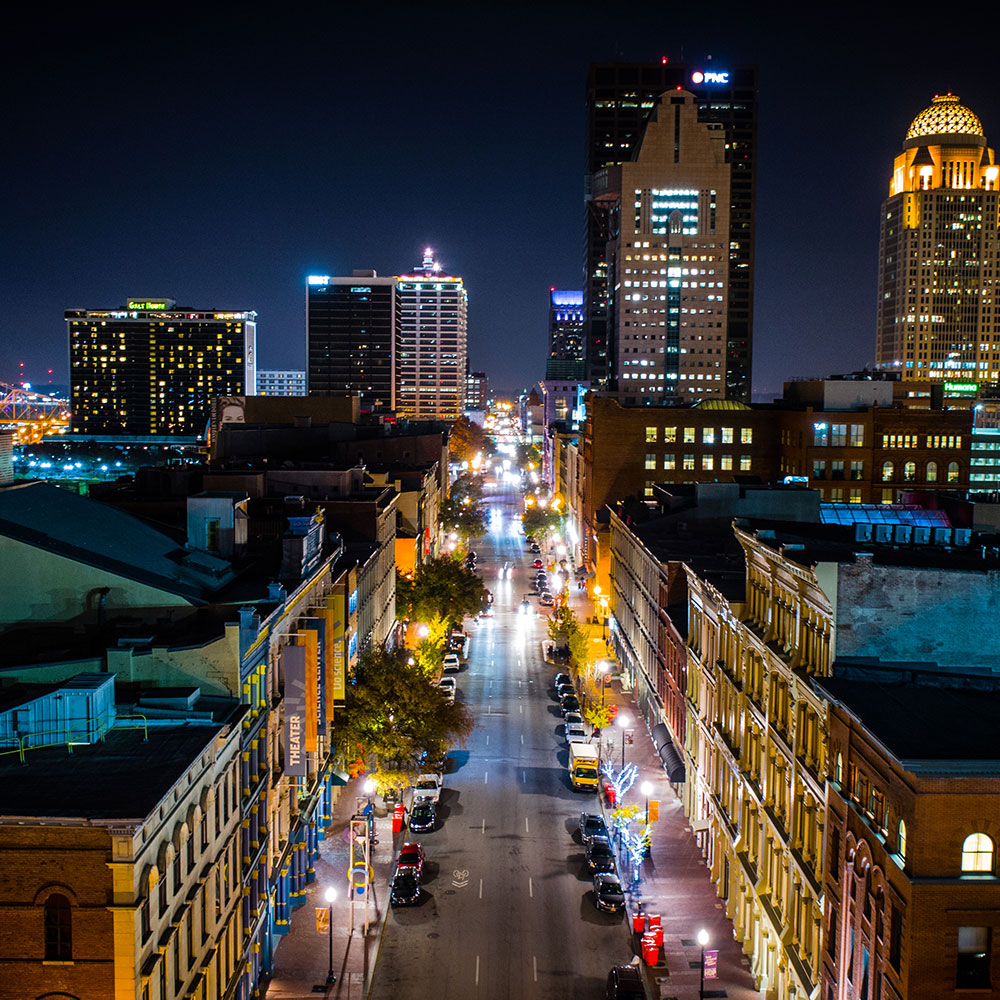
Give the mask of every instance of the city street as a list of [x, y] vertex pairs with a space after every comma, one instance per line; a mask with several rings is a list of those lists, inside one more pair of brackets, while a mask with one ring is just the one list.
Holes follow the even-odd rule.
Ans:
[[[474, 626], [468, 664], [458, 677], [459, 695], [475, 712], [478, 724], [467, 749], [453, 753], [451, 773], [446, 775], [437, 831], [408, 838], [422, 841], [427, 854], [426, 898], [420, 906], [396, 909], [387, 917], [370, 997], [430, 996], [507, 998], [594, 997], [601, 994], [609, 966], [633, 957], [624, 916], [599, 913], [594, 906], [577, 827], [581, 810], [594, 807], [595, 796], [570, 789], [559, 709], [551, 688], [553, 669], [541, 659], [546, 619], [527, 615], [518, 613], [518, 604], [530, 589], [528, 556], [518, 522], [511, 519], [515, 506], [494, 501], [491, 531], [478, 544], [480, 573], [495, 596], [496, 617]], [[500, 580], [498, 574], [505, 561], [513, 565], [513, 578]]]

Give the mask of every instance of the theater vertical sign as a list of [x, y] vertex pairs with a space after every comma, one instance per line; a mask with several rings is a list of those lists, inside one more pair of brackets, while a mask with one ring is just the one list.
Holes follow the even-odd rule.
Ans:
[[305, 738], [306, 712], [306, 646], [286, 645], [282, 651], [281, 659], [284, 682], [284, 720], [285, 774], [291, 776], [303, 776], [307, 775]]

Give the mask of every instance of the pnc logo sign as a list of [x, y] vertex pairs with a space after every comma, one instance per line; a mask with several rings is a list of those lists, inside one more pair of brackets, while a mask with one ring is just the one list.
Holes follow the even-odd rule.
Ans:
[[691, 78], [692, 82], [696, 84], [728, 84], [730, 75], [728, 71], [722, 72], [713, 72], [693, 71]]

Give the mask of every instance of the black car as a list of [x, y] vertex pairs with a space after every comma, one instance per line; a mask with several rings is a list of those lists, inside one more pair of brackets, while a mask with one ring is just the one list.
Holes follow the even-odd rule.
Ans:
[[605, 996], [606, 1000], [645, 1000], [646, 994], [644, 989], [640, 969], [634, 965], [619, 965], [612, 967], [608, 975]]
[[419, 881], [411, 872], [403, 871], [394, 875], [390, 884], [390, 904], [396, 906], [414, 905], [420, 899], [421, 889]]
[[556, 690], [557, 695], [560, 699], [568, 695], [574, 695], [576, 694], [574, 686], [570, 682], [566, 682], [559, 685]]
[[566, 673], [560, 672], [555, 675], [554, 682], [554, 686], [557, 690], [563, 684], [571, 683], [571, 677]]
[[625, 898], [623, 889], [617, 874], [610, 872], [600, 872], [595, 874], [593, 879], [595, 904], [598, 909], [610, 912], [618, 912], [624, 908]]
[[586, 859], [588, 869], [594, 873], [615, 871], [615, 858], [614, 853], [607, 838], [594, 835], [589, 842]]
[[582, 842], [587, 845], [593, 837], [601, 837], [608, 840], [608, 831], [605, 823], [602, 817], [598, 815], [587, 813], [582, 813], [579, 826]]
[[420, 800], [413, 806], [410, 816], [410, 830], [414, 832], [428, 832], [433, 831], [436, 823], [436, 810], [433, 801], [427, 800]]
[[569, 694], [561, 698], [560, 704], [563, 715], [571, 711], [575, 712], [580, 710], [580, 700], [573, 694]]

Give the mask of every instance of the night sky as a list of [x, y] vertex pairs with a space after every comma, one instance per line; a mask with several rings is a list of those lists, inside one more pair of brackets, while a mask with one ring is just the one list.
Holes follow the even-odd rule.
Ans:
[[0, 380], [16, 381], [20, 360], [33, 383], [68, 381], [64, 308], [121, 306], [128, 296], [171, 296], [184, 305], [258, 311], [258, 366], [304, 368], [304, 279], [308, 273], [346, 274], [370, 266], [387, 275], [407, 271], [430, 245], [448, 271], [464, 276], [469, 293], [470, 360], [500, 392], [517, 392], [544, 375], [548, 287], [581, 288], [586, 74], [593, 60], [712, 60], [714, 67], [756, 63], [760, 69], [754, 388], [756, 398], [770, 398], [788, 377], [849, 370], [873, 362], [879, 208], [908, 124], [937, 92], [955, 92], [982, 120], [990, 145], [1000, 145], [1000, 96], [995, 67], [995, 30], [984, 19], [950, 22], [947, 5], [932, 16], [869, 14], [882, 5], [822, 5], [822, 13], [768, 4], [609, 4], [323, 5], [271, 5], [267, 13], [245, 6], [165, 4], [19, 7], [28, 24], [5, 23], [4, 72]]

